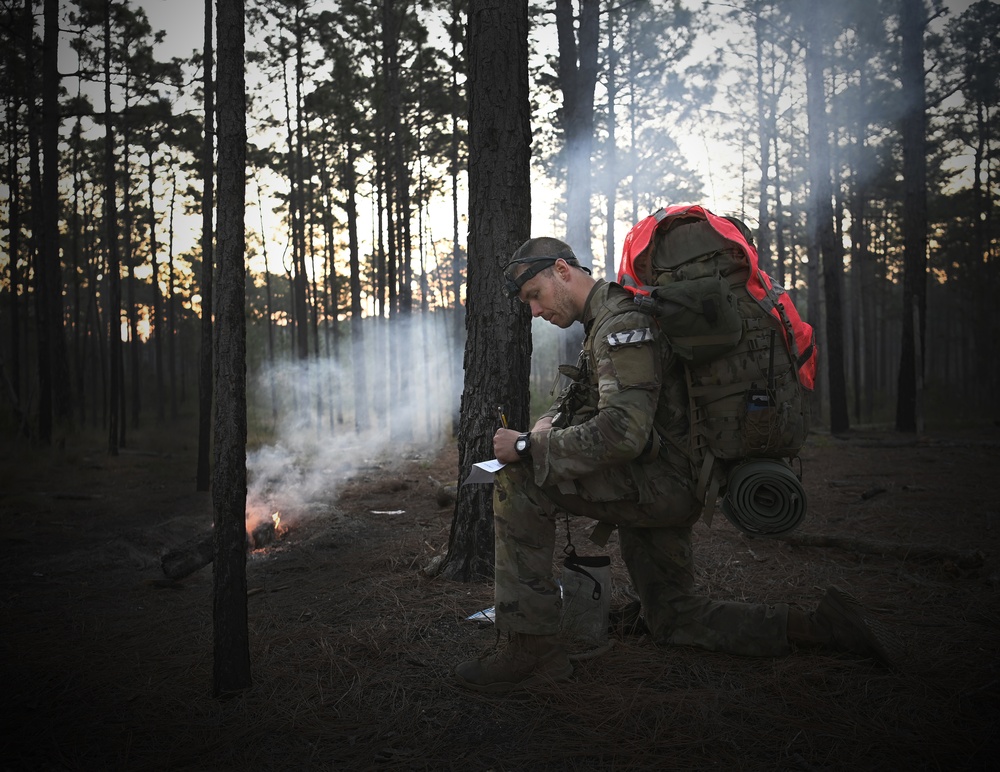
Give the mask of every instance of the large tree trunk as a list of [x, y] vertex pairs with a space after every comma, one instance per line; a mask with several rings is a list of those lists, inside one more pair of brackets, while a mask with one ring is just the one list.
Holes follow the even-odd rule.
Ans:
[[246, 113], [244, 62], [244, 0], [218, 0], [219, 80], [219, 239], [217, 303], [217, 349], [215, 441], [215, 462], [212, 489], [215, 543], [213, 612], [214, 626], [214, 697], [225, 696], [251, 686], [246, 579], [246, 441], [247, 435], [244, 207], [245, 203]]
[[[514, 250], [530, 236], [530, 141], [527, 63], [528, 0], [471, 0], [468, 31], [470, 160], [469, 164], [470, 204], [467, 339], [459, 437], [459, 482], [468, 476], [473, 463], [492, 458], [492, 437], [497, 427], [496, 405], [506, 405], [511, 427], [527, 427], [529, 419], [527, 391], [531, 348], [529, 310], [516, 301], [507, 299], [502, 290], [502, 268]], [[450, 578], [468, 581], [492, 577], [493, 545], [492, 487], [482, 485], [460, 486], [443, 573]]]
[[[923, 0], [901, 0], [900, 27], [902, 42], [902, 60], [901, 69], [903, 113], [901, 123], [904, 187], [903, 210], [903, 239], [904, 253], [901, 355], [898, 376], [896, 427], [898, 431], [912, 432], [917, 430], [920, 419], [918, 415], [918, 380], [923, 376], [917, 364], [922, 361], [926, 322], [927, 262], [926, 125], [923, 42], [926, 13]], [[914, 325], [915, 316], [919, 321], [919, 328]]]

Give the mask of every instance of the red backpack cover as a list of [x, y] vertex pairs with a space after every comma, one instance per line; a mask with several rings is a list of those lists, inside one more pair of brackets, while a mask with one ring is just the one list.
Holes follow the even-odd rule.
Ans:
[[718, 234], [744, 253], [750, 267], [746, 288], [751, 297], [778, 322], [786, 348], [796, 365], [799, 384], [808, 391], [814, 390], [817, 368], [817, 350], [812, 326], [803, 320], [784, 288], [777, 284], [759, 267], [757, 251], [734, 221], [717, 215], [699, 205], [675, 205], [662, 208], [635, 224], [625, 238], [617, 282], [636, 295], [649, 295], [654, 288], [642, 285], [634, 266], [635, 262], [652, 243], [654, 234], [659, 228], [667, 228], [676, 217], [705, 219]]

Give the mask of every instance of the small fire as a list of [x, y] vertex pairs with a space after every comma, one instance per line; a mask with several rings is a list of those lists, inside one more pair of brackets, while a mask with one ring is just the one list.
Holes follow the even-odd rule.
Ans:
[[251, 550], [256, 550], [264, 548], [283, 537], [289, 529], [287, 525], [282, 523], [280, 512], [276, 511], [269, 515], [265, 514], [266, 510], [262, 511], [258, 508], [248, 508], [246, 525], [248, 545]]

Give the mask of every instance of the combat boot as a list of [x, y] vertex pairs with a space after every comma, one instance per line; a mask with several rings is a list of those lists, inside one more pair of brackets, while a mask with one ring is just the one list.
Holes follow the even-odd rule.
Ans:
[[874, 658], [885, 666], [893, 667], [897, 665], [902, 653], [902, 644], [851, 595], [835, 587], [829, 587], [815, 611], [807, 613], [795, 610], [789, 610], [787, 635], [790, 641], [796, 643], [811, 643]]
[[556, 636], [543, 636], [512, 633], [504, 644], [498, 646], [484, 656], [461, 663], [456, 668], [455, 673], [460, 685], [473, 690], [490, 693], [504, 693], [544, 683], [567, 680], [573, 671], [567, 652]]

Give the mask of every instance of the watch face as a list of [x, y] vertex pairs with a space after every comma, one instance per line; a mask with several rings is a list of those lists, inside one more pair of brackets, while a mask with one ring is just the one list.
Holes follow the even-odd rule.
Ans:
[[522, 451], [526, 449], [527, 443], [525, 439], [518, 439], [515, 446], [517, 451]]

